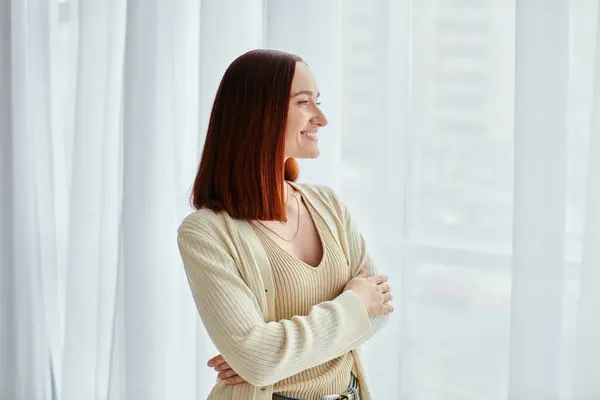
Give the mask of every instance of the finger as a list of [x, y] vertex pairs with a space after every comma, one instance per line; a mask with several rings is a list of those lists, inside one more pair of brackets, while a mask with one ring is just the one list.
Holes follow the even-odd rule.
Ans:
[[246, 381], [238, 375], [234, 376], [225, 380], [225, 383], [229, 385], [234, 385], [238, 384], [243, 383]]
[[384, 293], [382, 297], [383, 297], [384, 302], [386, 302], [392, 300], [392, 298], [393, 298], [391, 293], [389, 292], [385, 293]]
[[[222, 358], [215, 361], [212, 366], [216, 371], [218, 367], [220, 370], [229, 369], [225, 367], [228, 366], [228, 363]], [[230, 366], [229, 368], [231, 368]]]
[[394, 306], [391, 304], [384, 304], [382, 308], [384, 314], [385, 313], [392, 313], [394, 310]]
[[230, 378], [237, 375], [237, 374], [233, 369], [229, 369], [221, 372], [217, 375], [218, 379], [223, 380]]
[[215, 371], [224, 371], [230, 369], [232, 369], [230, 365], [226, 362], [222, 362], [224, 363], [219, 364], [214, 367]]
[[387, 281], [388, 279], [387, 275], [377, 274], [373, 276], [368, 279], [371, 279], [378, 285]]
[[386, 293], [391, 291], [391, 289], [390, 285], [386, 283], [383, 283], [379, 285], [379, 286], [381, 293]]
[[220, 354], [210, 359], [207, 364], [210, 367], [212, 367], [220, 364], [226, 361], [224, 359]]

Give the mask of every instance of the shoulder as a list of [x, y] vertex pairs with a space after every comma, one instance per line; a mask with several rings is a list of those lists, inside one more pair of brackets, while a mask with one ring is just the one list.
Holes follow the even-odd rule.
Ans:
[[228, 227], [228, 219], [232, 219], [224, 212], [217, 212], [207, 209], [201, 209], [191, 213], [184, 218], [177, 231], [177, 245], [186, 271], [192, 271], [196, 275], [200, 271], [224, 269], [237, 273], [237, 267], [233, 253], [232, 235]]
[[177, 231], [179, 237], [190, 234], [202, 238], [217, 238], [222, 236], [227, 230], [227, 219], [230, 218], [225, 212], [215, 212], [209, 209], [201, 209], [193, 212], [186, 216], [181, 223]]
[[325, 185], [310, 184], [306, 183], [297, 184], [304, 192], [313, 196], [324, 202], [331, 207], [337, 209], [343, 209], [344, 205], [343, 202], [336, 191], [330, 187]]
[[337, 194], [333, 189], [328, 186], [324, 185], [310, 184], [306, 183], [296, 184], [295, 185], [302, 189], [305, 194], [309, 194], [317, 197], [321, 200], [327, 202], [330, 206], [334, 206], [341, 201], [340, 200]]
[[303, 183], [301, 184], [296, 184], [303, 192], [306, 195], [310, 197], [310, 199], [326, 208], [337, 217], [341, 220], [345, 220], [345, 215], [347, 211], [343, 202], [335, 190], [325, 185], [320, 185]]

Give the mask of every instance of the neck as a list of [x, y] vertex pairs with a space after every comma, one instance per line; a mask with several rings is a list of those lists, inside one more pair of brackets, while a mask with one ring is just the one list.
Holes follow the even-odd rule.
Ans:
[[290, 215], [290, 212], [295, 213], [297, 208], [297, 205], [295, 200], [295, 196], [294, 189], [288, 183], [284, 183], [284, 194], [286, 201], [286, 213]]

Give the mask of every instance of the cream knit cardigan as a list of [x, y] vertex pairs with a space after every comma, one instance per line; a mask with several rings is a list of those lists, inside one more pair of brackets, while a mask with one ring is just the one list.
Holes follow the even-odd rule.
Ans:
[[[257, 235], [247, 221], [231, 219], [226, 212], [216, 213], [206, 209], [194, 212], [185, 218], [178, 230], [178, 244], [193, 297], [203, 323], [215, 346], [228, 363], [247, 383], [230, 386], [221, 381], [214, 386], [208, 400], [272, 400], [273, 383], [352, 351], [355, 359], [355, 369], [360, 385], [360, 400], [371, 400], [361, 353], [359, 346], [387, 323], [389, 316], [369, 317], [358, 295], [351, 291], [345, 291], [334, 299], [315, 305], [309, 314], [286, 320], [274, 321], [274, 288], [268, 258]], [[367, 253], [365, 241], [353, 222], [348, 210], [332, 190], [326, 187], [302, 184], [292, 184], [310, 202], [325, 221], [340, 244], [354, 273], [365, 267], [372, 276], [376, 271]]]

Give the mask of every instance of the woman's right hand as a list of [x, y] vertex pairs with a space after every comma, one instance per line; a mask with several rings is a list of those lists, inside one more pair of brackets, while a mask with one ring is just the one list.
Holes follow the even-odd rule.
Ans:
[[393, 312], [394, 308], [393, 305], [387, 303], [392, 297], [389, 284], [385, 283], [388, 279], [386, 275], [379, 274], [369, 277], [366, 269], [362, 269], [359, 274], [349, 281], [343, 291], [351, 290], [358, 294], [362, 301], [368, 313], [369, 317], [372, 317]]

